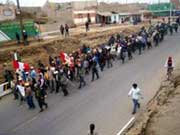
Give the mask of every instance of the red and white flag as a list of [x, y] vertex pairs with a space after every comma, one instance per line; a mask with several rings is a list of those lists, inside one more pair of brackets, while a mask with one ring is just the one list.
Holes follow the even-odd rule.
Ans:
[[62, 52], [60, 53], [60, 57], [63, 63], [67, 63], [68, 65], [72, 67], [73, 65], [74, 67], [73, 56], [72, 58], [67, 55], [69, 54]]
[[15, 60], [13, 60], [13, 66], [16, 71], [16, 69], [25, 70], [23, 71], [28, 72], [30, 69], [30, 67], [28, 63], [25, 63], [19, 62]]

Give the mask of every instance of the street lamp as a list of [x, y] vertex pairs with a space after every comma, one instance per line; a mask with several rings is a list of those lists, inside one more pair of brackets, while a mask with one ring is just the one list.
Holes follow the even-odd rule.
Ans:
[[17, 14], [19, 15], [20, 23], [21, 34], [23, 43], [25, 45], [23, 33], [23, 23], [22, 14], [20, 6], [19, 0], [16, 0], [17, 4], [17, 10], [18, 8]]

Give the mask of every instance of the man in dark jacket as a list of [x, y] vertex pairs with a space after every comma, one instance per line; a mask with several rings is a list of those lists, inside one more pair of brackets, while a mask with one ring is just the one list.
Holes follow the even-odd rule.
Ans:
[[16, 36], [17, 44], [20, 44], [20, 36], [18, 32], [15, 33]]
[[66, 76], [65, 76], [63, 71], [60, 71], [60, 84], [62, 91], [64, 95], [64, 96], [68, 96], [68, 94], [69, 94], [67, 90], [67, 86], [68, 80]]
[[82, 83], [85, 87], [86, 83], [86, 82], [84, 78], [85, 74], [85, 72], [84, 68], [80, 65], [78, 65], [79, 70], [78, 74], [79, 78], [79, 84], [80, 82], [79, 87], [80, 90], [82, 86]]
[[64, 29], [65, 29], [63, 25], [61, 25], [60, 28], [61, 35], [64, 36]]
[[43, 107], [44, 105], [47, 109], [48, 107], [48, 105], [45, 101], [45, 97], [44, 93], [41, 89], [39, 85], [36, 85], [35, 88], [36, 88], [35, 91], [35, 96], [37, 100], [38, 104], [40, 108], [40, 112], [42, 112], [44, 110]]
[[94, 81], [94, 78], [95, 74], [98, 80], [99, 78], [99, 76], [97, 67], [97, 63], [94, 59], [93, 61], [92, 66], [92, 81]]

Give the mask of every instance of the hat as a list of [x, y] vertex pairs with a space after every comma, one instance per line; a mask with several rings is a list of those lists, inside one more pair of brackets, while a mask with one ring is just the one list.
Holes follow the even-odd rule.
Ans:
[[29, 82], [27, 82], [23, 84], [25, 85], [23, 86], [28, 87], [30, 85]]

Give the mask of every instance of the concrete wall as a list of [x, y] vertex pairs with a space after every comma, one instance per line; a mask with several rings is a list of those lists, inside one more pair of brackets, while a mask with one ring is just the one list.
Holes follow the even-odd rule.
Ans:
[[72, 6], [73, 10], [82, 10], [92, 7], [96, 7], [97, 5], [97, 0], [89, 0], [85, 1], [76, 1], [72, 2]]

